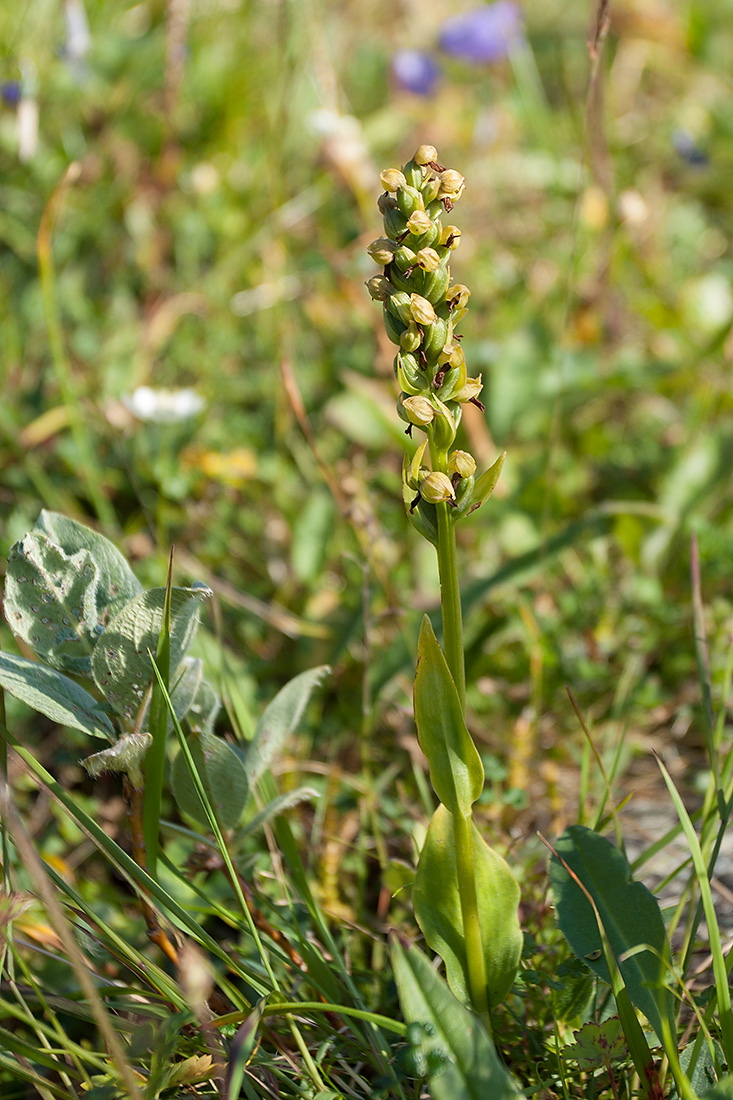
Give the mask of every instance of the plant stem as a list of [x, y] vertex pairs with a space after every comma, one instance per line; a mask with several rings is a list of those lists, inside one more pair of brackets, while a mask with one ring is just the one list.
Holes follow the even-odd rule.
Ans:
[[[466, 689], [461, 600], [456, 561], [455, 527], [447, 503], [437, 503], [436, 507], [438, 530], [437, 552], [441, 595], [441, 609], [443, 625], [443, 647], [447, 663], [457, 689], [463, 712], [466, 708]], [[447, 456], [446, 451], [436, 447], [430, 437], [430, 450], [432, 467], [435, 471], [446, 472]]]
[[452, 814], [457, 875], [466, 953], [470, 998], [475, 1010], [490, 1031], [486, 972], [477, 901], [472, 830], [472, 813], [464, 817]]

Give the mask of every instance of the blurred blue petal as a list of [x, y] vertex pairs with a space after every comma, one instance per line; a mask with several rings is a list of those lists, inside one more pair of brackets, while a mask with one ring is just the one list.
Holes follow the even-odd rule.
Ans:
[[709, 164], [709, 159], [707, 155], [697, 144], [694, 138], [690, 132], [684, 129], [676, 129], [672, 136], [672, 142], [675, 149], [680, 157], [692, 166], [700, 168], [705, 167]]
[[5, 82], [0, 85], [0, 97], [5, 104], [16, 107], [22, 98], [22, 90], [20, 82], [15, 80]]
[[465, 60], [475, 62], [493, 62], [506, 56], [512, 45], [521, 40], [522, 34], [521, 14], [518, 5], [511, 0], [498, 0], [494, 4], [489, 4], [446, 20], [443, 24], [440, 37], [440, 45], [449, 55]]
[[394, 54], [391, 61], [391, 71], [394, 81], [400, 89], [421, 96], [430, 96], [434, 93], [440, 78], [440, 69], [431, 56], [423, 52], [414, 50], [401, 50]]

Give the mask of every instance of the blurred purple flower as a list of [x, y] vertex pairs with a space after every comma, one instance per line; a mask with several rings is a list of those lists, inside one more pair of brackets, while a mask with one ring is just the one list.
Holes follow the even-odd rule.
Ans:
[[17, 106], [22, 97], [22, 90], [20, 82], [16, 80], [3, 82], [0, 86], [0, 97], [3, 103], [13, 107]]
[[492, 4], [488, 4], [446, 20], [443, 24], [440, 37], [440, 46], [451, 56], [474, 62], [492, 62], [506, 56], [513, 45], [522, 40], [521, 16], [519, 6], [511, 0], [497, 0]]
[[440, 69], [431, 56], [421, 51], [405, 49], [396, 52], [393, 56], [391, 62], [391, 72], [395, 82], [400, 89], [421, 96], [430, 96], [434, 93], [440, 78]]
[[701, 168], [706, 167], [709, 163], [709, 159], [706, 153], [697, 144], [694, 138], [690, 132], [681, 128], [675, 130], [672, 135], [672, 142], [675, 149], [680, 157], [695, 168]]

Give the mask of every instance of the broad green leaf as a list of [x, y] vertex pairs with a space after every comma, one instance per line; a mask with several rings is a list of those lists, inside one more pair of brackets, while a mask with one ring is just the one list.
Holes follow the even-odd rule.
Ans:
[[[454, 994], [465, 1003], [469, 1002], [465, 941], [457, 877], [452, 814], [443, 806], [439, 806], [432, 818], [418, 864], [413, 896], [415, 916], [428, 944], [445, 962], [448, 982]], [[494, 1007], [503, 1001], [515, 977], [522, 949], [523, 939], [518, 919], [519, 887], [505, 860], [487, 845], [473, 826], [474, 863], [479, 912], [490, 1005]]]
[[[570, 826], [555, 844], [556, 851], [574, 872], [592, 897], [597, 907], [611, 948], [632, 1003], [645, 1015], [658, 1037], [662, 1037], [662, 1020], [666, 1017], [673, 1035], [675, 1030], [673, 995], [664, 982], [666, 971], [663, 960], [670, 957], [670, 949], [659, 904], [646, 886], [633, 880], [629, 865], [621, 851], [603, 837], [583, 826]], [[550, 872], [559, 926], [577, 957], [582, 959], [605, 983], [611, 980], [603, 955], [601, 938], [596, 917], [587, 898], [559, 861], [552, 856]], [[651, 947], [622, 960], [620, 956], [641, 945]]]
[[498, 1058], [491, 1039], [476, 1015], [458, 1001], [424, 955], [414, 946], [405, 950], [395, 938], [392, 943], [392, 962], [403, 1015], [410, 1026], [408, 1034], [416, 1061], [421, 1061], [428, 1077], [432, 1100], [515, 1100], [523, 1095]]
[[441, 802], [451, 812], [466, 817], [483, 788], [484, 773], [480, 757], [466, 727], [458, 694], [447, 664], [428, 617], [424, 615], [418, 643], [418, 655], [414, 694], [415, 716], [419, 743], [428, 761], [432, 786]]
[[504, 463], [507, 454], [504, 451], [488, 470], [483, 473], [480, 477], [476, 479], [472, 500], [472, 509], [484, 503], [492, 494], [498, 482]]
[[[222, 739], [207, 733], [190, 735], [186, 740], [205, 791], [222, 829], [234, 828], [240, 819], [248, 798], [250, 788], [244, 763], [234, 748]], [[199, 824], [208, 827], [209, 823], [202, 801], [196, 789], [183, 753], [179, 752], [173, 763], [171, 777], [173, 793], [180, 810]]]
[[280, 751], [286, 740], [296, 728], [310, 699], [312, 693], [330, 671], [329, 666], [320, 666], [297, 675], [280, 690], [265, 710], [257, 725], [254, 736], [246, 756], [247, 773], [253, 787], [269, 766], [270, 762]]
[[102, 628], [99, 622], [96, 595], [99, 583], [99, 570], [89, 551], [82, 548], [70, 556], [49, 540], [45, 534], [30, 532], [11, 549], [6, 571], [4, 609], [6, 618], [14, 634], [27, 643], [42, 660], [60, 670], [91, 677], [91, 652]]
[[619, 1017], [613, 1016], [600, 1023], [589, 1021], [578, 1030], [574, 1032], [576, 1043], [565, 1045], [564, 1053], [576, 1061], [581, 1069], [588, 1071], [608, 1066], [613, 1062], [628, 1055], [628, 1048]]
[[151, 733], [133, 733], [122, 737], [111, 747], [88, 756], [82, 763], [90, 776], [97, 777], [104, 773], [123, 773], [129, 775], [134, 785], [138, 786], [142, 785], [142, 766], [152, 740]]
[[221, 705], [221, 701], [214, 689], [206, 680], [201, 680], [187, 715], [188, 722], [191, 727], [200, 732], [213, 732], [216, 717]]
[[[133, 723], [152, 683], [153, 675], [150, 654], [156, 654], [162, 623], [166, 588], [153, 588], [135, 597], [112, 619], [96, 644], [92, 656], [92, 669], [97, 686], [113, 708]], [[190, 588], [173, 588], [171, 595], [170, 669], [173, 675], [177, 671], [193, 637], [196, 628], [200, 600], [210, 595], [210, 589], [202, 586]]]
[[127, 561], [113, 543], [95, 531], [65, 516], [43, 509], [34, 529], [43, 533], [69, 556], [80, 550], [88, 550], [98, 567], [100, 579], [96, 594], [98, 613], [103, 626], [108, 619], [142, 591], [142, 586], [132, 572]]
[[717, 1083], [714, 1088], [706, 1092], [700, 1096], [700, 1100], [733, 1100], [733, 1076], [728, 1075]]
[[115, 730], [108, 717], [94, 698], [75, 682], [56, 670], [14, 654], [0, 652], [0, 686], [29, 706], [57, 723], [74, 728], [91, 735], [109, 739], [115, 735]]

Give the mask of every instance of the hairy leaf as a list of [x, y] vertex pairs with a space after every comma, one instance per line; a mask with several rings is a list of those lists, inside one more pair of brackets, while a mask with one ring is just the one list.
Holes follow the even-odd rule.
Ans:
[[88, 550], [99, 570], [99, 583], [96, 593], [98, 615], [103, 625], [115, 613], [143, 590], [124, 557], [113, 543], [95, 531], [65, 516], [43, 509], [34, 529], [43, 533], [69, 556], [81, 550]]
[[[132, 723], [141, 708], [153, 678], [150, 653], [155, 654], [161, 629], [166, 589], [161, 587], [149, 590], [135, 597], [111, 620], [95, 647], [92, 656], [92, 666], [95, 682], [112, 707]], [[170, 665], [172, 676], [176, 673], [191, 642], [196, 628], [200, 601], [211, 593], [206, 586], [190, 588], [173, 588], [171, 594], [171, 614]]]
[[99, 584], [99, 570], [89, 551], [81, 548], [70, 556], [49, 540], [45, 534], [32, 532], [27, 534], [11, 549], [6, 572], [4, 608], [6, 618], [14, 634], [27, 643], [39, 657], [55, 668], [80, 675], [91, 676], [91, 656], [94, 645], [102, 628], [99, 622], [96, 594]]
[[[664, 985], [665, 969], [662, 959], [669, 958], [670, 950], [659, 904], [646, 886], [633, 880], [629, 865], [621, 851], [603, 837], [583, 826], [570, 826], [555, 844], [556, 851], [574, 872], [593, 898], [632, 1003], [643, 1012], [659, 1037], [662, 1033], [661, 1020], [666, 1017], [673, 1035], [675, 1031], [673, 997], [669, 988]], [[603, 955], [601, 938], [595, 913], [586, 896], [559, 861], [553, 855], [550, 870], [559, 926], [577, 957], [582, 959], [603, 981], [610, 982], [610, 977]], [[644, 949], [622, 960], [621, 955], [641, 945], [648, 945], [652, 950]]]
[[297, 675], [280, 690], [265, 710], [256, 728], [253, 739], [246, 756], [246, 764], [250, 782], [254, 786], [283, 746], [287, 738], [296, 728], [315, 688], [321, 683], [330, 670], [327, 666], [320, 666]]
[[[244, 763], [234, 748], [222, 739], [207, 733], [189, 735], [187, 741], [195, 766], [207, 796], [222, 828], [227, 829], [236, 826], [246, 805], [250, 788]], [[209, 823], [203, 804], [194, 784], [184, 753], [180, 751], [173, 762], [171, 777], [173, 793], [180, 810], [199, 824], [208, 827]]]
[[[452, 814], [443, 806], [439, 806], [432, 818], [418, 864], [413, 896], [415, 916], [428, 944], [445, 962], [448, 982], [455, 995], [464, 1002], [469, 1002], [465, 940], [457, 877]], [[495, 1006], [503, 1001], [513, 982], [521, 954], [523, 939], [518, 919], [519, 887], [504, 859], [486, 845], [477, 830], [473, 827], [474, 863], [479, 913], [490, 1005]]]
[[515, 1100], [523, 1094], [499, 1060], [490, 1037], [476, 1015], [458, 1001], [424, 955], [414, 946], [406, 950], [395, 939], [392, 943], [392, 959], [402, 1012], [409, 1026], [408, 1036], [414, 1059], [427, 1075], [433, 1100]]
[[90, 735], [109, 738], [114, 736], [115, 730], [109, 719], [95, 699], [75, 682], [56, 670], [14, 654], [0, 652], [0, 686], [29, 706], [59, 724], [72, 727]]
[[416, 725], [419, 743], [428, 761], [432, 786], [441, 802], [450, 811], [465, 817], [483, 789], [484, 774], [481, 760], [466, 726], [457, 690], [428, 617], [424, 615], [418, 643], [418, 657], [414, 696]]

